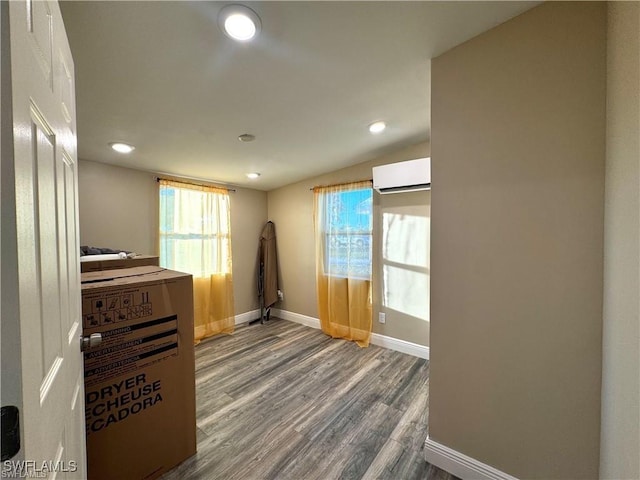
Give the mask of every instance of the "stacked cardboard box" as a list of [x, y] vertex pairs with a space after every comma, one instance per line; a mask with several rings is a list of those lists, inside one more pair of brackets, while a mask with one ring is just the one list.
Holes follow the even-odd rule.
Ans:
[[90, 480], [136, 480], [157, 478], [196, 452], [195, 398], [195, 379], [192, 276], [152, 266], [82, 273], [83, 330], [85, 338], [94, 333], [102, 334], [102, 343], [85, 351], [85, 411], [87, 444], [88, 476]]
[[128, 268], [151, 265], [152, 266], [159, 266], [159, 257], [152, 255], [138, 255], [132, 258], [128, 258], [105, 260], [91, 260], [91, 256], [87, 256], [81, 257], [82, 261], [80, 262], [81, 268], [81, 272], [87, 272], [105, 270]]

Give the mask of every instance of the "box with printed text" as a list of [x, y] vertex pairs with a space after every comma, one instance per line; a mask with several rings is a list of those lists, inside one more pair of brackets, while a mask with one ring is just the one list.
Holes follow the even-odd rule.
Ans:
[[137, 480], [157, 478], [196, 452], [195, 395], [195, 378], [192, 276], [154, 266], [143, 266], [133, 268], [82, 273], [83, 336], [87, 337], [94, 333], [101, 333], [102, 342], [84, 351], [85, 391], [85, 412], [87, 443], [88, 476], [90, 480], [125, 479]]

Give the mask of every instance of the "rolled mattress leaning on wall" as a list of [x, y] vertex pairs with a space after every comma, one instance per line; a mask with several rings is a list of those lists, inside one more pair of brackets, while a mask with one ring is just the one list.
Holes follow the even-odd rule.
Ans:
[[99, 261], [112, 260], [123, 259], [127, 258], [127, 254], [125, 252], [121, 252], [117, 254], [109, 254], [89, 255], [85, 255], [80, 257], [80, 262], [89, 261]]

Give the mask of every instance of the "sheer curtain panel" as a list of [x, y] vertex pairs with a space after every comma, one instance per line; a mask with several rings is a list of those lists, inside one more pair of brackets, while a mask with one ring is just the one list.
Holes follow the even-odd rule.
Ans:
[[194, 319], [196, 344], [204, 338], [221, 333], [233, 333], [235, 320], [233, 292], [229, 194], [226, 189], [184, 183], [167, 180], [160, 180], [160, 227], [159, 238], [161, 267], [193, 274], [194, 287]]
[[370, 180], [340, 185], [314, 188], [314, 214], [316, 257], [317, 296], [320, 321], [323, 332], [335, 338], [342, 338], [354, 341], [361, 347], [369, 346], [372, 326], [371, 270], [372, 262], [372, 188]]

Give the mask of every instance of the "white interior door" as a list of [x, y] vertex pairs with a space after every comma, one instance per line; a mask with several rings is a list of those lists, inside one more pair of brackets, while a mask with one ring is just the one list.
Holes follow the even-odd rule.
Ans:
[[6, 278], [4, 267], [2, 282], [17, 281], [18, 296], [14, 313], [19, 325], [20, 364], [17, 368], [20, 377], [22, 410], [20, 417], [22, 436], [21, 458], [35, 462], [30, 468], [49, 470], [47, 478], [86, 478], [84, 422], [84, 385], [80, 347], [81, 323], [77, 181], [77, 148], [75, 114], [74, 67], [58, 3], [39, 0], [16, 0], [9, 3], [12, 102], [13, 120], [13, 173], [15, 177], [15, 223], [16, 279]]

